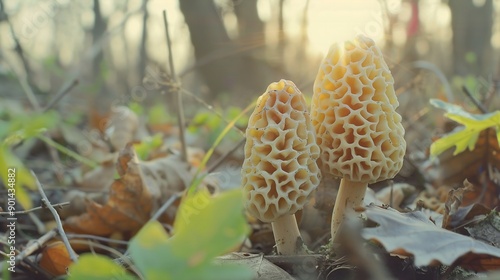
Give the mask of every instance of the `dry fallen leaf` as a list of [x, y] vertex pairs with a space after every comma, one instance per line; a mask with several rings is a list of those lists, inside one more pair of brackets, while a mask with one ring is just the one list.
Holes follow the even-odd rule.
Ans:
[[482, 220], [475, 225], [474, 226], [466, 227], [466, 229], [473, 238], [486, 242], [500, 249], [500, 217], [498, 212], [493, 211]]
[[107, 123], [106, 132], [109, 138], [110, 142], [113, 146], [115, 150], [122, 150], [127, 144], [133, 140], [139, 125], [139, 120], [137, 116], [133, 111], [128, 108], [124, 106], [113, 107], [112, 113]]
[[39, 262], [40, 267], [54, 276], [66, 275], [66, 270], [72, 262], [69, 256], [69, 254], [67, 250], [62, 241], [57, 241], [50, 244], [45, 247], [42, 253], [42, 256]]
[[467, 257], [471, 260], [478, 259], [482, 259], [484, 255], [488, 255], [488, 259], [500, 259], [500, 249], [466, 236], [443, 229], [437, 226], [432, 222], [420, 211], [407, 213], [403, 214], [391, 208], [385, 209], [375, 206], [367, 206], [365, 213], [369, 219], [379, 224], [379, 226], [372, 228], [365, 228], [362, 232], [363, 238], [376, 241], [382, 244], [388, 252], [400, 254], [407, 256], [413, 255], [416, 266], [424, 266], [434, 264], [437, 262], [446, 265], [450, 265], [462, 257]]
[[107, 161], [101, 163], [101, 165], [84, 174], [80, 183], [79, 186], [80, 189], [88, 190], [103, 191], [107, 191], [113, 182], [113, 177], [115, 172], [115, 168], [114, 163], [116, 160], [116, 153], [114, 159]]
[[480, 220], [484, 219], [485, 216], [491, 212], [492, 210], [481, 204], [474, 204], [465, 207], [461, 207], [457, 209], [457, 211], [453, 214], [451, 216], [450, 228], [456, 229]]
[[447, 199], [445, 203], [445, 207], [443, 217], [442, 228], [449, 229], [451, 221], [451, 215], [455, 214], [458, 210], [462, 203], [463, 198], [465, 193], [473, 190], [474, 186], [466, 179], [464, 182], [464, 187], [459, 188], [457, 189], [453, 189], [449, 191]]
[[[87, 210], [85, 214], [67, 219], [64, 227], [71, 232], [92, 234], [106, 237], [114, 232], [128, 233], [133, 234], [142, 227], [162, 204], [175, 193], [183, 191], [191, 177], [188, 171], [189, 165], [182, 163], [175, 155], [146, 162], [139, 161], [130, 143], [120, 154], [117, 163], [117, 169], [120, 179], [114, 181], [111, 187], [107, 203], [103, 205], [90, 200], [87, 205]], [[175, 207], [170, 207], [163, 217], [165, 222], [172, 223], [175, 212]]]
[[[453, 156], [454, 149], [450, 149], [438, 156], [438, 161], [430, 161], [425, 164], [425, 169], [423, 174], [426, 174], [427, 178], [436, 185], [454, 185], [461, 184], [465, 178], [473, 178], [479, 174], [485, 162], [490, 165], [497, 166], [500, 164], [500, 149], [496, 133], [494, 128], [490, 128], [481, 132], [473, 151], [468, 150]], [[490, 155], [486, 157], [485, 155]]]
[[[476, 145], [472, 151], [467, 150], [456, 155], [453, 155], [454, 149], [450, 149], [438, 156], [437, 160], [429, 160], [422, 165], [421, 169], [421, 173], [425, 175], [426, 179], [435, 186], [440, 186], [444, 185], [451, 186], [460, 186], [465, 179], [469, 180], [477, 186], [474, 191], [467, 194], [464, 198], [463, 205], [467, 205], [473, 203], [481, 203], [490, 208], [494, 208], [500, 205], [500, 199], [497, 186], [492, 182], [497, 180], [494, 170], [500, 165], [500, 148], [496, 133], [495, 128], [489, 128], [480, 132]], [[483, 185], [488, 186], [483, 189]]]
[[108, 197], [107, 192], [85, 192], [77, 190], [70, 190], [64, 195], [63, 200], [71, 203], [69, 205], [58, 210], [59, 215], [64, 219], [71, 216], [75, 216], [80, 215], [86, 212], [87, 208], [88, 201], [93, 201], [102, 204], [106, 203]]

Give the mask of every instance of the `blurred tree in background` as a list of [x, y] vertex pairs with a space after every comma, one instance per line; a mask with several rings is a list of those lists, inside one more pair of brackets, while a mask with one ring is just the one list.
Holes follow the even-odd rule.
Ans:
[[[93, 109], [104, 110], [111, 104], [127, 104], [133, 101], [150, 104], [166, 99], [158, 93], [168, 91], [165, 85], [169, 82], [167, 48], [161, 11], [166, 10], [169, 17], [175, 66], [183, 88], [213, 105], [222, 106], [229, 104], [242, 105], [257, 97], [270, 82], [285, 78], [294, 80], [305, 93], [310, 93], [318, 62], [327, 51], [331, 43], [352, 38], [359, 32], [378, 40], [396, 77], [396, 84], [402, 86], [412, 82], [421, 71], [407, 66], [416, 61], [426, 61], [442, 71], [448, 79], [458, 76], [482, 77], [486, 80], [498, 79], [500, 37], [498, 0], [455, 0], [451, 1], [431, 0], [366, 0], [323, 2], [304, 0], [211, 0], [207, 1], [185, 0], [160, 0], [68, 1], [64, 0], [24, 1], [3, 0], [1, 5], [0, 28], [0, 76], [3, 86], [0, 95], [15, 99], [24, 97], [17, 78], [24, 76], [43, 102], [49, 100], [66, 84], [78, 79], [80, 85], [58, 106], [81, 106], [81, 110], [87, 110], [89, 103]], [[188, 114], [200, 106], [188, 99], [186, 105]]]
[[453, 33], [453, 38], [452, 42], [453, 48], [453, 68], [455, 74], [464, 76], [469, 74], [478, 75], [485, 77], [492, 74], [493, 67], [492, 60], [493, 51], [491, 43], [494, 18], [493, 0], [474, 1], [468, 0], [447, 1], [452, 14], [451, 26]]

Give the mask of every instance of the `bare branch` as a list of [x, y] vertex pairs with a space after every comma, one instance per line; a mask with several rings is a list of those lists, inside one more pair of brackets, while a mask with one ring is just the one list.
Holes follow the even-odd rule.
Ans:
[[36, 175], [32, 170], [31, 173], [34, 178], [37, 185], [39, 191], [42, 197], [42, 200], [48, 208], [52, 214], [55, 219], [57, 226], [57, 230], [69, 254], [71, 260], [76, 263], [78, 260], [78, 256], [71, 246], [63, 228], [61, 220], [58, 213], [55, 209], [50, 203]]

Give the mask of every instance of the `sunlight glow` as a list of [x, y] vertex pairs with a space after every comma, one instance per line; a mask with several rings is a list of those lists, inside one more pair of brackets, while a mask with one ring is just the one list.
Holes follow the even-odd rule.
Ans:
[[[351, 39], [358, 34], [364, 34], [377, 41], [381, 41], [384, 37], [384, 24], [380, 3], [376, 0], [336, 0], [334, 1], [311, 1], [308, 14], [309, 18], [308, 34], [311, 46], [314, 50], [325, 54], [328, 50], [330, 45], [335, 42], [339, 42]], [[388, 1], [390, 10], [399, 5], [400, 1]]]

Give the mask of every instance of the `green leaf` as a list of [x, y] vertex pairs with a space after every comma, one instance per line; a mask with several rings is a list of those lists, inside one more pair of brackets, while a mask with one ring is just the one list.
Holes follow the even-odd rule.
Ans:
[[465, 126], [461, 129], [451, 133], [439, 139], [432, 144], [430, 150], [431, 156], [437, 156], [443, 152], [455, 146], [454, 156], [468, 149], [472, 151], [476, 145], [480, 132], [488, 128], [493, 127], [497, 130], [497, 138], [500, 142], [500, 137], [499, 133], [500, 127], [500, 111], [486, 114], [472, 114], [467, 112], [457, 105], [450, 104], [433, 98], [430, 102], [435, 107], [446, 110], [445, 116]]
[[73, 263], [69, 268], [69, 275], [68, 280], [85, 280], [89, 279], [98, 280], [106, 280], [110, 279], [119, 280], [132, 280], [137, 278], [127, 273], [125, 269], [114, 262], [110, 258], [103, 256], [99, 255], [87, 254], [82, 254], [77, 263]]
[[244, 217], [242, 194], [240, 189], [236, 189], [224, 193], [210, 200], [207, 191], [201, 191], [189, 196], [180, 206], [174, 227], [176, 234], [173, 238], [175, 241], [172, 246], [174, 252], [186, 256], [192, 261], [203, 263], [227, 251], [243, 241], [247, 236], [249, 229]]
[[149, 156], [152, 151], [158, 148], [162, 145], [163, 141], [162, 133], [158, 133], [153, 136], [154, 137], [149, 137], [143, 140], [139, 143], [134, 145], [135, 150], [138, 156], [141, 160], [147, 160]]
[[249, 229], [243, 214], [243, 203], [241, 197], [241, 190], [230, 191], [213, 198], [206, 192], [201, 191], [189, 196], [181, 203], [174, 227], [176, 232], [174, 236], [169, 239], [166, 233], [158, 222], [151, 222], [144, 226], [141, 230], [132, 240], [129, 248], [131, 256], [135, 263], [146, 279], [235, 279], [234, 275], [239, 271], [237, 279], [252, 279], [252, 274], [244, 267], [237, 267], [215, 266], [211, 261], [217, 256], [223, 254], [243, 241], [247, 236]]
[[182, 260], [177, 259], [172, 255], [170, 247], [168, 243], [168, 236], [161, 224], [155, 221], [146, 224], [132, 240], [130, 243], [129, 248], [130, 254], [136, 266], [142, 273], [146, 279], [161, 279], [162, 272], [165, 280], [174, 279], [170, 277], [172, 273], [171, 269], [182, 268]]
[[128, 106], [132, 111], [138, 115], [143, 115], [144, 111], [144, 108], [140, 103], [136, 102], [130, 102]]
[[148, 119], [148, 123], [152, 125], [168, 123], [171, 118], [168, 114], [163, 104], [159, 103], [149, 109]]
[[22, 129], [24, 134], [25, 138], [30, 138], [35, 136], [39, 134], [42, 130], [49, 129], [56, 126], [59, 120], [59, 115], [54, 111], [49, 111], [41, 114], [31, 114], [19, 119], [19, 122], [15, 122], [17, 125], [13, 126], [14, 130], [17, 126], [19, 128], [15, 130]]
[[209, 111], [204, 111], [197, 113], [193, 118], [190, 124], [197, 126], [207, 123], [212, 116]]

